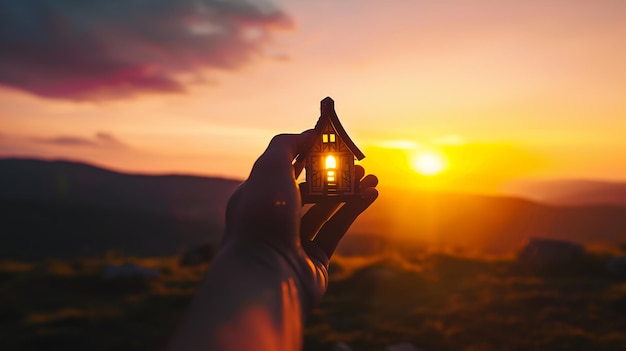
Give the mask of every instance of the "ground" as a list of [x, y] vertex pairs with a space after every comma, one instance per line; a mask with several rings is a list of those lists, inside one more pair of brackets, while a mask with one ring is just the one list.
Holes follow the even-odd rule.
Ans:
[[[322, 304], [311, 313], [305, 332], [305, 350], [331, 350], [334, 343], [344, 341], [356, 351], [383, 350], [387, 345], [408, 342], [427, 350], [625, 350], [626, 343], [626, 279], [608, 274], [604, 268], [602, 254], [588, 255], [567, 265], [537, 268], [522, 267], [512, 259], [495, 259], [436, 253], [394, 253], [368, 257], [337, 257], [331, 268], [331, 283]], [[3, 261], [0, 265], [0, 339], [5, 350], [64, 349], [69, 350], [161, 350], [175, 330], [208, 265], [196, 267], [179, 267], [176, 257], [149, 258], [109, 257], [103, 258], [30, 262]], [[102, 280], [102, 271], [106, 264], [119, 264], [127, 262], [160, 269], [161, 275], [156, 279], [133, 279]]]

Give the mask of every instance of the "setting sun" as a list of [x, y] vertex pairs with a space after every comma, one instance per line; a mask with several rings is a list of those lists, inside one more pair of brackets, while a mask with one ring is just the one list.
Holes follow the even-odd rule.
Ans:
[[446, 162], [442, 155], [432, 152], [426, 151], [418, 154], [411, 160], [411, 164], [414, 170], [423, 175], [429, 176], [438, 174], [442, 172], [446, 167]]

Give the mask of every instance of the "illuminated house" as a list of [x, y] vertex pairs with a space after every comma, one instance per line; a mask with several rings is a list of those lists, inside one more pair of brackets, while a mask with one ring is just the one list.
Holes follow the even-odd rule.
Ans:
[[318, 202], [326, 197], [332, 197], [336, 200], [344, 200], [359, 193], [358, 185], [359, 179], [355, 179], [355, 160], [362, 160], [365, 156], [352, 141], [342, 126], [334, 109], [334, 102], [329, 96], [321, 101], [321, 115], [314, 129], [315, 139], [308, 152], [300, 155], [298, 159], [305, 161], [306, 177], [306, 184], [303, 184], [302, 194], [304, 203]]

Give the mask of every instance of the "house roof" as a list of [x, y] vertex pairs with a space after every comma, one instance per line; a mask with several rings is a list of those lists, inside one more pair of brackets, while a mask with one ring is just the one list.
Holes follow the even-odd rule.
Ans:
[[298, 155], [294, 164], [294, 169], [296, 177], [299, 175], [304, 167], [305, 160], [316, 139], [320, 136], [327, 121], [330, 121], [348, 148], [358, 160], [362, 160], [365, 156], [358, 148], [350, 138], [341, 124], [334, 109], [334, 99], [327, 97], [321, 101], [321, 115], [316, 124], [315, 129], [314, 127], [315, 138], [311, 138], [311, 144], [306, 147], [306, 152]]
[[316, 124], [314, 129], [316, 136], [322, 135], [322, 130], [327, 121], [330, 121], [348, 148], [358, 160], [362, 160], [365, 156], [350, 138], [341, 124], [334, 108], [334, 99], [327, 97], [321, 101], [321, 115]]

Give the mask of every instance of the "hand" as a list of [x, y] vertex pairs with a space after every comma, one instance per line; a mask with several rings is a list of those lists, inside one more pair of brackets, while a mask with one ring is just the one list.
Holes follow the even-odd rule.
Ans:
[[247, 181], [238, 188], [229, 201], [226, 218], [225, 244], [238, 241], [261, 242], [279, 254], [295, 271], [307, 296], [306, 306], [311, 308], [319, 302], [327, 287], [329, 260], [343, 236], [357, 217], [374, 202], [378, 195], [376, 188], [378, 180], [374, 175], [365, 176], [363, 166], [355, 166], [356, 177], [360, 180], [359, 187], [360, 196], [350, 200], [341, 206], [341, 202], [329, 200], [314, 205], [302, 216], [302, 204], [292, 162], [299, 153], [303, 152], [313, 134], [311, 130], [300, 134], [284, 134], [274, 137], [267, 149], [256, 162]]
[[256, 162], [249, 177], [231, 196], [226, 210], [226, 229], [223, 244], [194, 300], [182, 325], [170, 346], [170, 350], [301, 350], [304, 317], [320, 300], [326, 290], [328, 278], [328, 262], [340, 240], [353, 222], [377, 197], [377, 178], [372, 175], [364, 176], [364, 169], [357, 165], [355, 172], [360, 181], [360, 195], [342, 205], [338, 202], [327, 202], [315, 204], [303, 215], [301, 199], [292, 162], [299, 153], [304, 151], [313, 132], [309, 131], [298, 135], [285, 134], [274, 137], [267, 149]]

